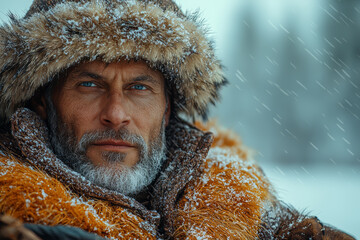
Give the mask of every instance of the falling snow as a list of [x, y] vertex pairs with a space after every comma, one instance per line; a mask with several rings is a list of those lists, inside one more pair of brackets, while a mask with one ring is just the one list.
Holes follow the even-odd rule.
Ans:
[[[323, 171], [319, 174], [326, 179], [332, 178], [342, 184], [349, 184], [348, 192], [340, 190], [346, 198], [352, 198], [352, 192], [360, 192], [355, 183], [359, 183], [360, 175], [348, 173], [350, 168], [359, 169], [360, 161], [360, 149], [357, 145], [360, 141], [360, 50], [360, 36], [358, 32], [360, 20], [360, 2], [330, 0], [266, 1], [257, 0], [249, 1], [242, 0], [238, 1], [229, 0], [221, 4], [222, 9], [226, 9], [226, 18], [219, 16], [220, 5], [213, 6], [213, 26], [220, 37], [217, 45], [225, 65], [228, 69], [230, 83], [222, 99], [222, 104], [213, 110], [213, 115], [240, 134], [245, 144], [258, 151], [257, 159], [261, 163], [279, 167], [278, 175], [287, 175], [282, 180], [289, 183], [292, 176], [295, 182], [304, 184], [302, 190], [307, 188], [324, 202], [331, 196], [316, 193], [307, 179], [297, 178], [281, 169], [284, 163], [299, 167], [306, 177], [311, 179], [300, 166], [306, 169], [322, 166]], [[360, 237], [359, 229], [351, 222], [358, 222], [355, 214], [351, 218], [351, 211], [331, 217], [331, 210], [338, 207], [334, 205], [326, 209], [329, 218], [328, 222], [335, 225], [346, 222], [349, 230]], [[328, 169], [335, 166], [344, 175], [354, 176], [346, 182]], [[316, 213], [322, 209], [320, 204], [313, 207], [309, 204], [308, 208]], [[197, 6], [201, 7], [206, 3], [202, 2]], [[350, 188], [350, 181], [355, 182]]]
[[[212, 11], [214, 19], [207, 19], [217, 36], [217, 47], [225, 65], [228, 69], [230, 83], [222, 99], [222, 104], [212, 113], [224, 123], [240, 133], [246, 144], [259, 151], [257, 159], [275, 165], [278, 176], [288, 176], [282, 183], [292, 180], [297, 183], [283, 188], [289, 192], [295, 185], [299, 194], [312, 186], [311, 177], [299, 166], [299, 171], [307, 177], [298, 177], [296, 173], [282, 169], [280, 163], [295, 163], [301, 166], [321, 165], [326, 167], [335, 166], [340, 170], [341, 176], [334, 170], [328, 174], [321, 186], [323, 198], [327, 196], [324, 186], [339, 183], [339, 189], [343, 189], [340, 183], [348, 184], [344, 180], [349, 169], [344, 167], [352, 164], [359, 168], [360, 160], [360, 149], [358, 145], [360, 138], [360, 100], [359, 67], [360, 57], [359, 36], [360, 2], [353, 1], [322, 0], [318, 1], [304, 0], [282, 2], [278, 1], [264, 1], [226, 0], [219, 6], [206, 1], [198, 1], [200, 9], [205, 6]], [[197, 7], [192, 0], [183, 0], [182, 5], [192, 9]], [[338, 219], [343, 222], [347, 219], [357, 222], [356, 218], [345, 214], [345, 219], [340, 213]], [[349, 187], [347, 192], [342, 192], [341, 196], [349, 196], [349, 192], [359, 192], [358, 189]], [[353, 174], [349, 182], [359, 182], [359, 175]], [[324, 175], [327, 170], [321, 170], [319, 175]], [[357, 227], [353, 227], [354, 231], [360, 235]], [[334, 207], [326, 210], [330, 213]], [[227, 13], [224, 18], [220, 13]], [[313, 194], [318, 190], [311, 189]], [[298, 190], [299, 182], [302, 189]], [[320, 208], [312, 207], [315, 211]]]

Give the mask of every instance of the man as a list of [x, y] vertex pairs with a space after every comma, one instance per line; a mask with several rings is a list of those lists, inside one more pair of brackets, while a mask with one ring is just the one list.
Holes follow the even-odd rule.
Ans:
[[[130, 1], [110, 0], [35, 0], [25, 17], [1, 28], [0, 97], [2, 123], [0, 165], [0, 236], [9, 239], [99, 239], [103, 237], [115, 239], [354, 239], [346, 234], [324, 225], [315, 217], [309, 217], [280, 202], [260, 169], [250, 159], [237, 137], [212, 125], [198, 125], [203, 131], [182, 119], [206, 117], [208, 105], [217, 101], [219, 88], [226, 83], [218, 60], [200, 22], [193, 16], [184, 15], [172, 0], [134, 0]], [[217, 132], [214, 136], [205, 130], [210, 128]]]

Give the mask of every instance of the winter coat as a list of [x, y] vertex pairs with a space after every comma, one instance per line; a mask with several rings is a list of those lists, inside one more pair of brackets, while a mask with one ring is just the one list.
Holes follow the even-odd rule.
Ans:
[[[54, 155], [49, 147], [47, 129], [44, 122], [33, 112], [27, 109], [19, 109], [12, 117], [12, 133], [1, 134], [0, 175], [0, 212], [29, 223], [52, 226], [65, 225], [76, 227], [103, 237], [114, 239], [150, 239], [163, 238], [186, 239], [338, 239], [352, 239], [351, 237], [326, 227], [318, 219], [299, 214], [296, 210], [276, 200], [270, 185], [259, 168], [251, 159], [239, 140], [233, 133], [217, 128], [213, 125], [205, 126], [198, 124], [200, 128], [214, 130], [215, 138], [211, 133], [201, 130], [178, 119], [172, 119], [166, 131], [168, 143], [167, 160], [157, 178], [148, 189], [137, 196], [128, 197], [95, 185], [73, 171]], [[340, 234], [341, 238], [327, 238], [323, 236], [336, 234]]]

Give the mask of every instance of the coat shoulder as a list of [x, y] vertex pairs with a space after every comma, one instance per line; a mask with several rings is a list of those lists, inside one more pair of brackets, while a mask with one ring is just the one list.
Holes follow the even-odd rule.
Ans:
[[255, 162], [250, 159], [248, 150], [242, 146], [240, 138], [234, 133], [230, 131], [219, 127], [213, 123], [205, 126], [197, 123], [198, 127], [203, 130], [211, 130], [214, 134], [214, 141], [212, 146], [202, 168], [202, 175], [197, 179], [189, 183], [179, 203], [179, 209], [177, 217], [177, 224], [178, 228], [175, 232], [175, 237], [180, 239], [193, 237], [197, 237], [207, 239], [227, 239], [231, 235], [235, 239], [252, 239], [256, 238], [261, 222], [261, 208], [264, 201], [268, 196], [269, 184], [257, 166]]
[[243, 145], [242, 141], [239, 135], [238, 135], [233, 131], [229, 129], [223, 127], [218, 124], [216, 120], [212, 120], [206, 123], [197, 121], [194, 125], [203, 131], [208, 131], [213, 133], [214, 139], [212, 144], [212, 148], [219, 147], [223, 149], [227, 149], [229, 151], [235, 153], [239, 157], [244, 160], [251, 159], [253, 151]]

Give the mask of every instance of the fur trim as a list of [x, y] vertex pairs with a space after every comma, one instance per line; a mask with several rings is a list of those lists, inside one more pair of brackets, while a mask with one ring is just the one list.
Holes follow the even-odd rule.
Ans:
[[8, 120], [10, 115], [32, 97], [38, 88], [47, 84], [59, 72], [82, 61], [100, 59], [108, 63], [125, 59], [146, 60], [150, 66], [158, 69], [163, 72], [168, 81], [174, 105], [174, 111], [182, 112], [191, 117], [199, 115], [205, 116], [209, 103], [215, 103], [218, 99], [218, 88], [226, 83], [219, 61], [215, 58], [212, 44], [206, 37], [206, 31], [195, 15], [186, 16], [168, 9], [164, 9], [153, 3], [145, 3], [139, 0], [121, 1], [89, 0], [90, 1], [69, 2], [59, 3], [46, 11], [41, 11], [21, 20], [13, 18], [10, 24], [0, 27], [0, 118]]
[[157, 239], [150, 231], [147, 231], [145, 221], [141, 218], [135, 215], [126, 209], [101, 200], [93, 200], [85, 199], [69, 192], [67, 188], [57, 180], [30, 166], [19, 161], [12, 157], [6, 157], [0, 154], [0, 212], [29, 223], [43, 224], [52, 226], [59, 225], [67, 225], [81, 228], [89, 232], [95, 233], [101, 236], [113, 239]]
[[207, 126], [201, 125], [201, 129], [208, 129], [215, 130], [215, 137], [212, 148], [203, 167], [203, 172], [200, 178], [190, 182], [179, 202], [179, 210], [175, 220], [175, 224], [176, 228], [174, 234], [174, 239], [256, 239], [260, 227], [261, 219], [261, 207], [263, 202], [268, 198], [269, 194], [268, 190], [269, 184], [266, 179], [253, 163], [253, 162], [247, 159], [247, 153], [237, 144], [241, 142], [235, 135], [221, 129], [217, 128], [215, 124], [211, 123]]

